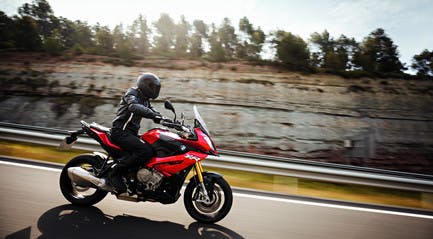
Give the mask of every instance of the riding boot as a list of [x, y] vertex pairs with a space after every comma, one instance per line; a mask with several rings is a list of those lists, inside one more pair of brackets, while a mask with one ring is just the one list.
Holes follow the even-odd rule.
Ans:
[[122, 166], [121, 168], [118, 164], [114, 164], [108, 173], [108, 178], [107, 176], [108, 182], [113, 188], [114, 186], [114, 191], [116, 194], [120, 194], [126, 192], [127, 189], [125, 184], [122, 179]]

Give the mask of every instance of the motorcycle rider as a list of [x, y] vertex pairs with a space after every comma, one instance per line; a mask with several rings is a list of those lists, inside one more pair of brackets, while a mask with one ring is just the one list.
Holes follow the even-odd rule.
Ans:
[[111, 134], [111, 140], [120, 147], [130, 154], [128, 157], [122, 158], [115, 164], [111, 168], [108, 175], [108, 182], [114, 189], [115, 193], [119, 194], [126, 191], [126, 186], [122, 180], [122, 174], [126, 172], [129, 168], [149, 160], [153, 153], [152, 148], [138, 136], [141, 119], [144, 118], [153, 119], [157, 124], [161, 118], [161, 114], [152, 107], [149, 100], [156, 99], [159, 95], [161, 85], [160, 80], [154, 73], [143, 73], [137, 77], [136, 87], [129, 88], [121, 98], [120, 105], [115, 118], [112, 123]]

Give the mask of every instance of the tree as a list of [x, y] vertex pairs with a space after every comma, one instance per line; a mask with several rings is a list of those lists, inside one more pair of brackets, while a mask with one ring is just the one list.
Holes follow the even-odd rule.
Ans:
[[265, 33], [261, 29], [259, 26], [257, 29], [255, 29], [250, 38], [251, 42], [250, 46], [248, 49], [247, 54], [250, 58], [257, 59], [259, 58], [259, 55], [262, 50], [266, 37]]
[[40, 37], [38, 26], [36, 21], [32, 18], [28, 16], [24, 16], [20, 18], [15, 17], [14, 22], [15, 27], [14, 40], [16, 47], [26, 50], [33, 51], [37, 51], [42, 49], [42, 40]]
[[249, 43], [249, 38], [253, 31], [253, 27], [250, 23], [247, 17], [244, 17], [239, 20], [239, 25], [238, 25], [240, 33], [238, 34], [239, 42], [236, 49], [237, 58], [241, 59], [247, 59], [247, 50]]
[[147, 20], [140, 14], [138, 18], [134, 21], [130, 29], [130, 36], [129, 36], [132, 40], [133, 45], [138, 54], [142, 56], [143, 55], [147, 55], [149, 52], [150, 45], [149, 40], [149, 36], [150, 30], [147, 24]]
[[176, 29], [175, 34], [176, 32], [175, 43], [175, 48], [176, 56], [179, 57], [185, 57], [187, 54], [188, 46], [190, 41], [189, 36], [189, 31], [191, 27], [191, 25], [186, 21], [184, 16], [181, 16], [181, 18], [180, 22], [176, 25]]
[[223, 58], [229, 59], [229, 60], [234, 58], [235, 48], [237, 44], [237, 36], [236, 36], [234, 27], [231, 24], [229, 19], [228, 18], [224, 18], [222, 24], [218, 30], [218, 35], [219, 41], [224, 50], [224, 53], [225, 57]]
[[125, 59], [129, 59], [132, 57], [133, 53], [133, 47], [132, 40], [124, 34], [123, 24], [118, 24], [113, 30], [112, 36], [113, 38], [113, 46], [117, 55], [118, 56]]
[[341, 65], [338, 69], [341, 70], [349, 70], [353, 69], [354, 65], [353, 60], [356, 52], [359, 51], [359, 43], [353, 38], [349, 38], [344, 35], [340, 35], [340, 36], [335, 42], [334, 50], [338, 57]]
[[320, 51], [315, 53], [317, 57], [320, 62], [320, 67], [324, 67], [325, 63], [325, 59], [327, 58], [326, 54], [333, 52], [334, 45], [334, 41], [327, 30], [323, 31], [320, 35], [320, 33], [315, 32], [310, 36], [310, 40], [313, 44], [317, 45]]
[[52, 33], [55, 27], [54, 25], [55, 17], [53, 14], [53, 10], [49, 4], [46, 0], [33, 0], [31, 4], [26, 3], [18, 9], [18, 13], [23, 17], [25, 16], [32, 17], [37, 23], [39, 30], [43, 37], [49, 37]]
[[64, 46], [63, 42], [62, 37], [58, 30], [54, 30], [50, 36], [45, 38], [44, 42], [43, 47], [45, 51], [52, 55], [60, 55], [60, 53], [64, 50]]
[[316, 32], [312, 34], [311, 33], [310, 42], [318, 46], [319, 52], [313, 53], [312, 58], [314, 58], [314, 62], [313, 65], [316, 66], [333, 71], [340, 71], [344, 70], [351, 69], [353, 64], [352, 60], [358, 47], [358, 43], [356, 42], [354, 38], [348, 38], [344, 35], [341, 35], [336, 41], [329, 33], [326, 29], [322, 34]]
[[347, 54], [343, 54], [345, 53], [343, 52], [338, 53], [333, 51], [330, 51], [325, 54], [323, 68], [330, 70], [332, 72], [341, 70], [345, 70], [347, 62]]
[[365, 38], [360, 47], [360, 51], [356, 53], [355, 63], [359, 66], [366, 71], [371, 72], [396, 73], [401, 73], [402, 70], [405, 69], [403, 65], [398, 58], [399, 54], [396, 46], [391, 39], [387, 35], [383, 29], [378, 28]]
[[208, 26], [201, 20], [194, 20], [193, 24], [194, 30], [194, 31], [191, 37], [190, 51], [190, 55], [194, 58], [198, 58], [202, 57], [205, 51], [204, 52], [203, 43], [204, 39], [208, 37]]
[[75, 46], [75, 44], [77, 44], [87, 50], [88, 50], [94, 47], [95, 45], [94, 40], [93, 42], [94, 35], [92, 31], [90, 26], [85, 22], [83, 22], [78, 20], [73, 23], [73, 27], [74, 29], [72, 37]]
[[112, 53], [114, 44], [114, 40], [110, 30], [107, 26], [101, 26], [98, 24], [93, 28], [95, 29], [95, 33], [96, 51], [98, 54], [107, 55]]
[[6, 48], [10, 48], [15, 47], [14, 36], [15, 32], [14, 23], [13, 19], [9, 18], [4, 12], [0, 11], [0, 49]]
[[241, 59], [260, 59], [259, 53], [261, 52], [266, 36], [259, 26], [256, 30], [246, 17], [243, 18], [239, 20], [239, 28], [240, 32], [239, 37], [241, 42], [237, 45], [237, 56]]
[[225, 61], [227, 60], [226, 56], [225, 51], [222, 44], [218, 33], [216, 30], [215, 24], [212, 24], [212, 31], [209, 37], [210, 50], [208, 54], [210, 60], [220, 62]]
[[176, 32], [175, 33], [176, 26], [174, 22], [168, 14], [164, 13], [160, 15], [160, 17], [157, 22], [153, 23], [157, 31], [157, 34], [154, 39], [155, 41], [154, 53], [162, 55], [169, 56], [172, 51], [174, 47], [175, 38]]
[[412, 61], [413, 61], [412, 65], [411, 66], [413, 69], [417, 71], [417, 75], [422, 77], [425, 78], [432, 78], [433, 76], [433, 50], [431, 51], [430, 51], [426, 49], [419, 54], [414, 56]]
[[54, 39], [58, 45], [62, 48], [66, 49], [67, 48], [71, 48], [75, 45], [76, 41], [76, 39], [74, 39], [75, 27], [73, 22], [65, 18], [61, 17], [57, 18], [56, 17], [53, 23], [54, 26], [52, 31], [50, 35], [46, 37], [45, 36], [44, 44], [47, 38], [49, 37], [53, 44]]
[[277, 58], [290, 69], [297, 70], [309, 70], [309, 51], [307, 47], [307, 44], [301, 37], [293, 35], [292, 33], [283, 31], [277, 31], [274, 35], [274, 37], [272, 41], [275, 45]]

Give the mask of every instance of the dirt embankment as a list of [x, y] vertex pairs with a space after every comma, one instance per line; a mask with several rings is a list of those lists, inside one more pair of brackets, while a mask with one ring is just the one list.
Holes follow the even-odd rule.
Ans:
[[[171, 99], [179, 112], [184, 112], [191, 119], [191, 106], [197, 103], [218, 144], [222, 148], [314, 160], [433, 174], [433, 82], [416, 81], [397, 79], [345, 79], [331, 75], [307, 75], [294, 72], [287, 72], [267, 66], [257, 66], [239, 62], [224, 64], [183, 60], [149, 59], [138, 61], [134, 67], [117, 66], [107, 63], [107, 58], [87, 55], [68, 60], [36, 54], [23, 54], [0, 56], [0, 81], [2, 85], [0, 107], [0, 120], [10, 122], [62, 128], [74, 128], [79, 126], [79, 119], [101, 122], [109, 126], [114, 116], [119, 98], [126, 89], [134, 84], [136, 76], [141, 72], [150, 71], [161, 77], [163, 86], [160, 99], [155, 105], [165, 114], [171, 114], [162, 109], [162, 100]], [[154, 126], [149, 122], [143, 121], [143, 130]]]

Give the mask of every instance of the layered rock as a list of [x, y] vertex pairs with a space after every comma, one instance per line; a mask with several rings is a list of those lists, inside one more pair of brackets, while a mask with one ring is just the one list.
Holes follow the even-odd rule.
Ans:
[[[0, 59], [0, 79], [2, 83], [2, 96], [0, 104], [0, 121], [71, 129], [79, 127], [79, 119], [99, 122], [109, 126], [117, 108], [118, 99], [126, 89], [134, 84], [136, 76], [141, 72], [150, 71], [162, 77], [162, 87], [160, 100], [154, 104], [166, 115], [172, 114], [162, 108], [162, 100], [169, 99], [174, 102], [178, 112], [186, 112], [187, 119], [192, 117], [192, 104], [197, 104], [220, 148], [338, 163], [433, 174], [433, 82], [396, 79], [345, 79], [331, 75], [307, 75], [260, 66], [203, 63], [191, 61], [148, 60], [139, 62], [137, 67], [112, 66], [90, 56], [83, 56], [72, 61], [62, 61], [41, 56], [39, 60], [22, 55]], [[143, 121], [142, 130], [155, 126], [149, 121]]]

